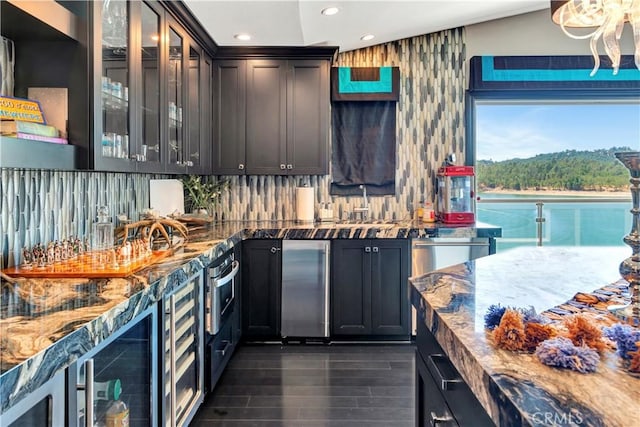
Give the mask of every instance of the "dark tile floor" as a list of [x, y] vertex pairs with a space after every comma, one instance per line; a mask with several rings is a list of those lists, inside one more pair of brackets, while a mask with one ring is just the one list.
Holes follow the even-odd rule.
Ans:
[[414, 346], [409, 344], [367, 345], [340, 344], [322, 345], [307, 345], [292, 344], [286, 345], [245, 345], [238, 348], [215, 390], [208, 396], [191, 424], [197, 427], [210, 426], [321, 427], [412, 427], [414, 422]]

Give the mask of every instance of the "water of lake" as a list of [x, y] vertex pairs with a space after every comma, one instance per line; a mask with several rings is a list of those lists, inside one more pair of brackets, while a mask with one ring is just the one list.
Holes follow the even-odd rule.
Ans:
[[[631, 229], [631, 201], [588, 203], [546, 202], [543, 207], [543, 245], [562, 246], [624, 246], [623, 238]], [[513, 198], [518, 201], [513, 203], [500, 203], [478, 202], [476, 206], [478, 221], [500, 226], [503, 230], [503, 238], [497, 240], [497, 250], [526, 245], [536, 246], [537, 241], [536, 202], [540, 197], [479, 193], [482, 200]], [[567, 200], [565, 196], [549, 196], [543, 195], [544, 199], [561, 198]], [[581, 197], [570, 197], [578, 202]]]

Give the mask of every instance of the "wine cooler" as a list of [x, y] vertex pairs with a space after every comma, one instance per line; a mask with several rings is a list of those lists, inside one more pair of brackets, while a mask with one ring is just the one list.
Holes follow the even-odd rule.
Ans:
[[204, 358], [203, 325], [203, 273], [201, 272], [192, 277], [163, 299], [163, 376], [164, 402], [163, 409], [164, 425], [168, 427], [187, 426], [203, 400], [204, 386], [204, 373], [203, 362]]
[[107, 425], [124, 425], [145, 427], [157, 425], [157, 412], [158, 402], [156, 386], [151, 379], [157, 378], [157, 306], [154, 305], [137, 316], [105, 341], [77, 361], [75, 368], [70, 369], [70, 386], [69, 411], [78, 415], [70, 417], [71, 425], [79, 427], [99, 427]]

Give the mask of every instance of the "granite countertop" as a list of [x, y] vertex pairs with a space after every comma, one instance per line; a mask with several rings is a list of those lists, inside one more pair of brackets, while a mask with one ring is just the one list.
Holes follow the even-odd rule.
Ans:
[[640, 377], [621, 369], [617, 355], [610, 351], [603, 357], [595, 373], [584, 374], [543, 365], [532, 354], [519, 354], [495, 348], [484, 329], [484, 316], [489, 305], [499, 303], [503, 306], [524, 307], [533, 306], [539, 313], [569, 300], [578, 292], [590, 292], [619, 280], [618, 266], [622, 260], [631, 255], [630, 249], [623, 247], [521, 247], [412, 278], [412, 304], [418, 309], [419, 317], [434, 334], [439, 343], [495, 423], [500, 426], [551, 425], [619, 426], [624, 427], [635, 425], [640, 419]]
[[202, 270], [223, 253], [244, 239], [342, 239], [387, 238], [464, 237], [500, 237], [501, 229], [487, 224], [459, 225], [427, 224], [417, 221], [327, 223], [313, 224], [298, 224], [294, 221], [228, 221], [191, 228], [187, 243], [176, 250], [174, 254], [153, 265], [125, 278], [101, 279], [78, 278], [72, 279], [19, 279], [11, 283], [2, 280], [0, 293], [0, 413], [6, 409], [105, 340], [128, 322], [156, 303], [188, 278]]

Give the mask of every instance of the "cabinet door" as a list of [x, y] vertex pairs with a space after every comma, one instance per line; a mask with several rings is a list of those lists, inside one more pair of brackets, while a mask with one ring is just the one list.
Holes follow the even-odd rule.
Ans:
[[367, 335], [371, 333], [371, 245], [369, 240], [335, 240], [332, 247], [331, 290], [331, 305], [332, 317], [331, 321], [332, 335]]
[[101, 88], [96, 102], [99, 115], [96, 119], [95, 128], [94, 167], [99, 170], [130, 171], [135, 169], [135, 163], [130, 162], [131, 112], [129, 102], [129, 90], [131, 82], [130, 66], [132, 49], [131, 35], [133, 35], [131, 13], [136, 4], [121, 0], [113, 0], [94, 5], [94, 43], [95, 61], [97, 69], [95, 75], [100, 75], [95, 84]]
[[410, 317], [409, 306], [408, 275], [410, 262], [409, 257], [409, 241], [402, 239], [381, 239], [371, 241], [372, 251], [371, 296], [371, 313], [372, 327], [371, 334], [376, 335], [409, 335], [409, 323]]
[[231, 175], [245, 173], [245, 164], [246, 82], [246, 60], [219, 60], [214, 62], [214, 100], [215, 110], [214, 117], [216, 133], [213, 143], [213, 170], [214, 174]]
[[210, 174], [210, 143], [211, 113], [210, 104], [212, 100], [212, 96], [210, 92], [211, 64], [205, 60], [204, 53], [194, 42], [190, 40], [189, 47], [188, 72], [187, 78], [188, 82], [188, 95], [187, 99], [188, 111], [185, 119], [187, 123], [186, 132], [187, 139], [184, 145], [184, 155], [182, 163], [186, 168], [188, 174]]
[[258, 175], [269, 174], [287, 174], [286, 149], [286, 72], [287, 62], [283, 60], [247, 60], [247, 90], [246, 131], [246, 173]]
[[162, 120], [166, 120], [161, 110], [161, 83], [166, 77], [161, 65], [161, 40], [163, 40], [162, 21], [163, 11], [154, 3], [141, 2], [140, 18], [141, 40], [139, 62], [140, 88], [133, 93], [133, 101], [138, 107], [138, 112], [135, 117], [139, 122], [139, 129], [136, 133], [136, 143], [131, 139], [131, 157], [136, 160], [138, 170], [142, 172], [159, 172], [163, 170], [166, 153], [164, 141], [164, 131], [161, 126]]
[[289, 67], [287, 79], [287, 173], [296, 175], [307, 174], [328, 174], [328, 168], [329, 86], [329, 62], [325, 60], [288, 60]]
[[280, 336], [281, 264], [281, 240], [248, 240], [243, 242], [242, 255], [242, 275], [243, 279], [242, 290], [242, 312], [243, 334], [247, 336], [272, 337]]
[[167, 160], [165, 167], [168, 172], [181, 173], [186, 173], [186, 165], [185, 160], [187, 148], [184, 117], [189, 113], [184, 114], [188, 107], [187, 101], [188, 67], [184, 66], [188, 63], [188, 46], [185, 34], [180, 26], [172, 19], [168, 19], [167, 39], [168, 59], [166, 64], [167, 74], [167, 98], [165, 107], [168, 118], [166, 128], [168, 137]]

